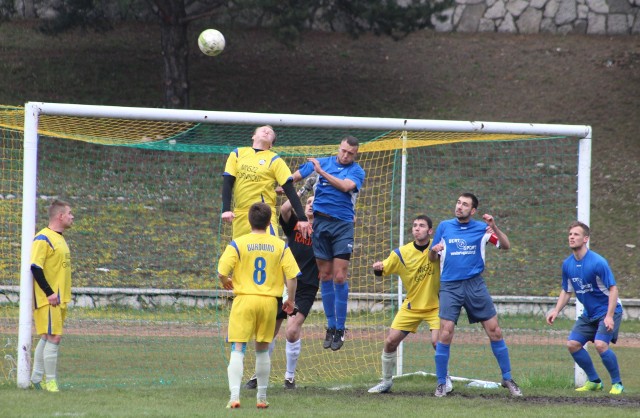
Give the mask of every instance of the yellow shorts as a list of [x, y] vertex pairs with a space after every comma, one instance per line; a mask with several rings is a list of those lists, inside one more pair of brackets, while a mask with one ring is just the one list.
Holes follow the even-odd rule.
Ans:
[[230, 314], [227, 342], [241, 342], [245, 343], [252, 339], [258, 342], [264, 342], [269, 343], [273, 340], [275, 328], [276, 317], [278, 309], [277, 299], [272, 296], [244, 295], [239, 295], [234, 298]]
[[415, 333], [422, 322], [427, 322], [430, 330], [440, 330], [439, 308], [436, 308], [428, 310], [412, 310], [408, 309], [403, 306], [396, 315], [392, 323], [391, 328], [397, 330]]
[[63, 335], [63, 326], [67, 311], [66, 304], [62, 304], [55, 307], [48, 305], [43, 306], [34, 310], [34, 314], [33, 315], [37, 335], [47, 334], [52, 335]]
[[[232, 225], [232, 238], [234, 239], [247, 234], [251, 232], [251, 228], [250, 224], [248, 220], [248, 211], [234, 211], [235, 216]], [[278, 232], [277, 219], [272, 207], [272, 214], [271, 223], [267, 231], [271, 235], [277, 236]]]

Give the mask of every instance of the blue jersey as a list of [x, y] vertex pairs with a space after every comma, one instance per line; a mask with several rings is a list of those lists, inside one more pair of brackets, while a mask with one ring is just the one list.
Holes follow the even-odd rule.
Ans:
[[469, 279], [482, 273], [485, 267], [485, 250], [487, 243], [500, 247], [496, 235], [487, 233], [487, 224], [482, 222], [471, 219], [468, 223], [461, 223], [455, 218], [441, 222], [438, 226], [433, 240], [434, 244], [442, 243], [445, 247], [440, 254], [441, 281], [453, 281]]
[[[581, 302], [584, 307], [583, 316], [590, 319], [596, 319], [605, 316], [608, 310], [609, 296], [609, 287], [616, 285], [613, 273], [608, 264], [605, 258], [590, 250], [588, 250], [584, 257], [579, 261], [572, 255], [565, 259], [562, 266], [562, 288], [567, 292], [576, 294], [577, 299]], [[614, 313], [622, 313], [622, 306], [619, 299]]]
[[[343, 165], [337, 162], [337, 156], [318, 158], [318, 160], [322, 169], [329, 174], [341, 180], [348, 179], [354, 182], [356, 186], [355, 189], [348, 192], [343, 192], [337, 189], [328, 182], [324, 177], [320, 176], [315, 186], [315, 196], [313, 204], [313, 210], [323, 213], [344, 221], [353, 222], [355, 218], [355, 206], [356, 198], [365, 178], [365, 172], [359, 164], [355, 162], [347, 165]], [[303, 179], [314, 172], [314, 166], [311, 162], [307, 162], [298, 168]]]

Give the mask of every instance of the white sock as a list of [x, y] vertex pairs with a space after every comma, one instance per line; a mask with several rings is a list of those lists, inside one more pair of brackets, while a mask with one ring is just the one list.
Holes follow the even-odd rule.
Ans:
[[270, 372], [271, 364], [271, 360], [268, 351], [263, 351], [261, 352], [256, 352], [256, 363], [257, 389], [257, 399], [266, 399], [266, 395]]
[[55, 380], [57, 376], [57, 365], [59, 345], [52, 342], [48, 340], [44, 347], [43, 351], [44, 369], [47, 381]]
[[241, 351], [232, 350], [230, 355], [230, 359], [228, 367], [228, 378], [230, 394], [230, 400], [238, 401], [239, 399], [241, 382], [243, 373], [243, 369], [244, 353], [240, 352]]
[[44, 375], [44, 348], [47, 341], [43, 338], [41, 338], [38, 343], [34, 351], [34, 360], [33, 369], [31, 377], [31, 381], [34, 383], [41, 383]]
[[297, 341], [292, 343], [288, 341], [286, 343], [286, 361], [287, 365], [286, 367], [285, 378], [290, 379], [294, 378], [298, 360], [301, 350], [301, 338]]
[[382, 361], [382, 376], [383, 380], [388, 381], [392, 381], [392, 378], [395, 367], [396, 369], [397, 356], [396, 352], [386, 353], [384, 349], [381, 357]]

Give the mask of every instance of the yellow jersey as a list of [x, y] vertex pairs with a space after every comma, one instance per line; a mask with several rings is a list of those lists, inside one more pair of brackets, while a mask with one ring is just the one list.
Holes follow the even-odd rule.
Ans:
[[[31, 265], [35, 265], [43, 270], [45, 278], [52, 290], [58, 294], [62, 305], [71, 302], [71, 258], [69, 249], [63, 235], [46, 227], [37, 233], [32, 244], [31, 257]], [[46, 294], [34, 280], [34, 308], [38, 308], [49, 304]]]
[[282, 185], [292, 178], [292, 174], [288, 166], [279, 155], [269, 150], [257, 151], [250, 147], [242, 147], [236, 149], [229, 154], [223, 175], [229, 175], [235, 177], [233, 196], [233, 204], [234, 210], [247, 211], [253, 203], [262, 202], [270, 206], [275, 218], [276, 196], [275, 188], [277, 184]]
[[250, 233], [233, 240], [226, 248], [218, 263], [218, 273], [227, 277], [231, 276], [235, 295], [260, 295], [281, 297], [284, 290], [284, 279], [291, 279], [296, 278], [300, 275], [300, 271], [291, 251], [287, 244], [278, 237], [267, 234]]
[[388, 257], [383, 262], [383, 275], [390, 275], [395, 274], [399, 275], [402, 281], [406, 297], [403, 303], [403, 307], [411, 309], [425, 310], [439, 308], [439, 302], [440, 274], [439, 262], [431, 262], [428, 257], [429, 248], [422, 251], [416, 249], [413, 241], [403, 246], [392, 251]]

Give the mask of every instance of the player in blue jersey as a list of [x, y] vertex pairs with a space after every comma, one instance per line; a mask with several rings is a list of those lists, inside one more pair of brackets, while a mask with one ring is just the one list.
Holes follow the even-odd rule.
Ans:
[[73, 225], [74, 217], [69, 203], [61, 200], [54, 200], [48, 209], [49, 221], [48, 226], [37, 233], [32, 244], [31, 257], [31, 270], [34, 281], [34, 287], [33, 314], [36, 331], [41, 337], [35, 349], [33, 368], [31, 377], [32, 387], [36, 389], [44, 389], [50, 392], [59, 392], [57, 381], [57, 365], [59, 346], [62, 338], [64, 321], [66, 317], [68, 303], [71, 301], [71, 260], [69, 248], [62, 233]]
[[323, 345], [325, 349], [339, 350], [344, 342], [348, 295], [348, 269], [354, 241], [355, 201], [365, 179], [365, 172], [355, 160], [358, 152], [359, 142], [355, 137], [347, 136], [341, 142], [336, 156], [320, 158], [310, 158], [292, 175], [295, 182], [316, 172], [319, 176], [315, 188], [315, 199], [313, 204], [314, 220], [312, 239], [314, 252], [320, 275], [320, 288], [324, 310], [327, 320], [327, 331]]
[[440, 258], [440, 331], [436, 348], [435, 360], [437, 380], [436, 397], [446, 396], [446, 381], [451, 345], [455, 329], [462, 307], [466, 310], [469, 323], [480, 322], [490, 340], [491, 347], [502, 373], [502, 386], [508, 388], [512, 396], [522, 396], [521, 390], [512, 378], [508, 349], [499, 326], [496, 311], [482, 274], [485, 267], [485, 250], [488, 243], [506, 251], [511, 246], [507, 235], [498, 228], [493, 215], [483, 214], [484, 223], [473, 219], [478, 207], [478, 198], [470, 193], [464, 193], [458, 198], [455, 208], [455, 218], [440, 223], [433, 238], [433, 244], [428, 256], [433, 262]]
[[622, 318], [623, 309], [618, 297], [619, 293], [613, 273], [605, 258], [587, 248], [591, 229], [585, 224], [576, 220], [569, 227], [568, 242], [573, 254], [564, 260], [562, 267], [562, 289], [555, 308], [546, 316], [547, 323], [551, 326], [574, 292], [584, 308], [582, 314], [576, 321], [568, 338], [567, 347], [575, 361], [587, 374], [588, 381], [576, 391], [603, 391], [603, 384], [584, 345], [589, 341], [593, 342], [600, 357], [611, 378], [612, 386], [609, 394], [620, 395], [624, 390], [621, 379], [619, 367], [616, 355], [609, 347], [609, 343], [616, 343]]

